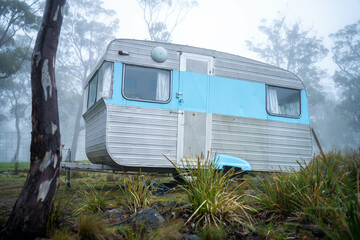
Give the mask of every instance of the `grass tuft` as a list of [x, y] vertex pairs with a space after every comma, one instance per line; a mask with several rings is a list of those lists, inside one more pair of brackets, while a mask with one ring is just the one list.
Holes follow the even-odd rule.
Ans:
[[79, 239], [84, 240], [99, 240], [106, 239], [109, 235], [107, 230], [106, 228], [106, 224], [105, 220], [97, 215], [83, 215], [79, 217], [78, 222], [78, 233]]
[[226, 233], [226, 232], [223, 228], [214, 226], [206, 226], [200, 231], [200, 235], [202, 239], [211, 240], [218, 240], [225, 239]]
[[152, 194], [149, 188], [150, 184], [146, 184], [147, 180], [147, 176], [139, 174], [137, 175], [130, 175], [124, 176], [124, 187], [120, 186], [120, 188], [125, 197], [126, 204], [131, 211], [136, 212], [147, 207], [149, 205]]
[[174, 165], [179, 174], [182, 178], [184, 184], [180, 186], [187, 193], [189, 200], [193, 207], [194, 211], [188, 221], [195, 220], [197, 225], [201, 224], [204, 226], [214, 226], [219, 227], [219, 223], [238, 223], [243, 224], [251, 222], [251, 218], [248, 212], [252, 209], [245, 202], [245, 194], [240, 191], [243, 183], [233, 182], [232, 177], [236, 174], [233, 169], [225, 173], [216, 169], [216, 165], [208, 156], [206, 159], [198, 157], [195, 163], [189, 160], [185, 160], [181, 168], [175, 165]]
[[63, 217], [64, 212], [67, 207], [71, 207], [71, 202], [73, 198], [73, 196], [66, 198], [66, 189], [63, 189], [63, 190], [57, 198], [56, 202], [54, 203], [50, 217], [48, 221], [48, 227], [50, 231], [53, 231], [60, 223], [62, 215]]
[[70, 240], [75, 239], [75, 237], [69, 233], [69, 232], [64, 229], [58, 230], [59, 229], [55, 230], [51, 237], [52, 240]]
[[162, 227], [156, 230], [149, 233], [149, 235], [148, 239], [152, 239], [163, 240], [171, 239], [174, 240], [183, 239], [183, 238], [180, 232], [183, 226], [183, 221], [180, 219], [176, 219], [167, 223]]
[[108, 201], [108, 197], [110, 193], [110, 191], [105, 191], [107, 192], [103, 192], [104, 186], [100, 189], [102, 190], [97, 190], [93, 184], [86, 184], [86, 188], [81, 190], [80, 193], [82, 200], [81, 206], [78, 210], [78, 212], [88, 211], [89, 212], [103, 212], [106, 206]]
[[297, 172], [292, 170], [290, 173], [273, 173], [264, 178], [263, 183], [255, 187], [255, 197], [259, 213], [263, 211], [265, 217], [277, 215], [284, 219], [290, 217], [298, 222], [309, 223], [314, 223], [321, 227], [324, 233], [333, 239], [356, 239], [360, 234], [360, 213], [359, 174], [360, 176], [359, 152], [355, 151], [342, 153], [338, 151], [331, 151], [322, 157], [318, 156], [314, 157], [307, 166], [299, 163], [301, 169]]

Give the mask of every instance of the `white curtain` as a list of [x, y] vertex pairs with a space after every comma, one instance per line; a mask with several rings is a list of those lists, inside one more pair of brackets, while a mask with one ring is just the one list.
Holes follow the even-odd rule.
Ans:
[[169, 87], [170, 80], [169, 82], [169, 77], [168, 73], [162, 72], [158, 72], [157, 77], [157, 83], [156, 96], [156, 100], [163, 101], [165, 101], [169, 99], [169, 91], [170, 85]]
[[267, 103], [267, 108], [270, 113], [275, 114], [281, 114], [280, 109], [278, 103], [278, 99], [276, 89], [269, 87], [268, 86]]
[[280, 107], [280, 112], [283, 114], [291, 116], [299, 116], [300, 114], [300, 102], [298, 96], [299, 95], [295, 95], [290, 98], [288, 103], [284, 104]]
[[112, 67], [112, 63], [104, 63], [103, 79], [102, 96], [105, 98], [111, 98], [112, 96], [112, 75], [113, 71]]

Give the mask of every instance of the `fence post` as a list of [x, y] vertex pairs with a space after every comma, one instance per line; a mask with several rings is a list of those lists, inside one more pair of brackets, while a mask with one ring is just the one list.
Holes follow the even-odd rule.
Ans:
[[[66, 171], [66, 186], [69, 188], [71, 188], [70, 179], [70, 169], [69, 167]], [[71, 158], [71, 150], [69, 147], [66, 161], [69, 162], [70, 162]]]

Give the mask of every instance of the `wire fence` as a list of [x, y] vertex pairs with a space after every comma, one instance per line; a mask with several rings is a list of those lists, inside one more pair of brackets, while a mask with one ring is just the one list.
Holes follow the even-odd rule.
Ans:
[[[0, 132], [0, 162], [11, 162], [13, 159], [16, 152], [17, 144], [17, 132]], [[31, 134], [28, 132], [21, 132], [20, 145], [18, 157], [18, 162], [26, 162], [30, 161], [30, 152]], [[79, 137], [77, 153], [76, 152], [75, 159], [76, 161], [81, 160], [87, 160], [85, 149], [85, 133], [80, 133]], [[61, 134], [61, 143], [64, 144], [64, 150], [68, 149], [71, 147], [73, 135], [69, 134]]]

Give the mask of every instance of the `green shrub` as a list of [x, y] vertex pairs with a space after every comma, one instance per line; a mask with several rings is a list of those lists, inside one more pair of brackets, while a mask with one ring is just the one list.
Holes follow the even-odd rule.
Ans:
[[245, 203], [245, 195], [240, 191], [242, 185], [236, 182], [234, 183], [231, 177], [235, 175], [234, 170], [232, 169], [226, 173], [216, 170], [216, 163], [213, 163], [209, 157], [202, 159], [198, 157], [195, 163], [189, 160], [184, 160], [182, 168], [174, 165], [179, 174], [182, 178], [184, 184], [180, 186], [186, 192], [194, 210], [192, 215], [187, 222], [193, 219], [199, 224], [206, 226], [209, 225], [209, 226], [213, 225], [217, 227], [219, 223], [238, 223], [243, 224], [251, 220], [247, 212], [252, 209], [247, 205]]
[[317, 211], [326, 211], [332, 213], [332, 217], [324, 217], [320, 218], [317, 216], [310, 214], [314, 222], [318, 224], [322, 229], [325, 234], [332, 239], [345, 240], [352, 240], [359, 239], [360, 233], [360, 182], [359, 177], [360, 173], [360, 169], [357, 169], [356, 191], [354, 191], [354, 183], [351, 177], [346, 178], [341, 182], [337, 183], [338, 192], [333, 196], [339, 204], [337, 206], [333, 206], [328, 203], [329, 207], [323, 208], [318, 208]]
[[83, 215], [79, 217], [78, 222], [78, 233], [79, 239], [84, 240], [99, 240], [106, 239], [109, 234], [108, 233], [106, 228], [106, 224], [105, 220], [97, 215]]
[[[357, 150], [346, 150], [344, 154], [346, 155], [344, 156], [345, 160], [344, 162], [345, 162], [344, 166], [347, 170], [348, 168], [349, 176], [349, 180], [354, 183], [356, 183], [358, 174], [360, 169], [360, 149]], [[356, 184], [354, 184], [354, 187], [356, 187]]]
[[255, 197], [256, 201], [260, 206], [259, 210], [265, 213], [269, 212], [276, 213], [280, 213], [285, 216], [291, 215], [295, 215], [302, 207], [301, 201], [298, 197], [298, 193], [299, 189], [296, 183], [298, 175], [291, 173], [273, 173], [268, 175], [264, 178], [263, 183], [258, 185], [254, 186], [256, 192]]
[[146, 208], [149, 205], [152, 194], [149, 188], [150, 184], [146, 184], [147, 180], [147, 177], [143, 175], [142, 176], [141, 173], [137, 175], [130, 175], [124, 176], [124, 187], [120, 186], [122, 192], [125, 197], [126, 204], [129, 208], [131, 211], [136, 212], [140, 209]]
[[307, 166], [299, 162], [300, 170], [296, 172], [294, 170], [289, 173], [273, 173], [264, 178], [262, 185], [254, 186], [256, 190], [255, 198], [259, 205], [259, 210], [266, 214], [268, 213], [277, 214], [285, 217], [290, 216], [306, 221], [320, 221], [326, 224], [331, 224], [332, 219], [336, 218], [336, 211], [333, 209], [341, 209], [348, 200], [348, 198], [354, 191], [356, 184], [353, 180], [354, 179], [352, 171], [357, 171], [350, 168], [349, 165], [356, 166], [357, 155], [353, 155], [355, 160], [351, 160], [347, 155], [337, 151], [333, 151], [326, 154], [324, 158], [317, 156], [313, 157]]
[[148, 239], [165, 240], [170, 239], [172, 240], [183, 239], [182, 235], [180, 233], [181, 228], [182, 230], [183, 225], [183, 221], [178, 219], [174, 220], [173, 220], [167, 223], [162, 227], [149, 233]]
[[76, 238], [69, 233], [69, 232], [64, 229], [60, 230], [55, 230], [51, 237], [52, 240], [71, 240]]
[[66, 189], [64, 189], [57, 197], [52, 209], [49, 220], [48, 221], [48, 226], [49, 230], [53, 231], [55, 228], [55, 227], [59, 226], [60, 220], [64, 212], [67, 207], [71, 206], [71, 201], [73, 200], [73, 196], [71, 196], [68, 198], [67, 199], [65, 198], [66, 194]]
[[103, 211], [107, 204], [108, 198], [110, 191], [103, 192], [104, 185], [99, 192], [93, 184], [86, 184], [87, 188], [81, 190], [80, 193], [81, 198], [82, 196], [82, 201], [81, 206], [78, 210], [78, 212], [86, 211], [91, 212], [101, 212]]
[[223, 228], [211, 226], [205, 226], [200, 232], [201, 239], [208, 240], [218, 240], [225, 239], [226, 233], [226, 232]]

